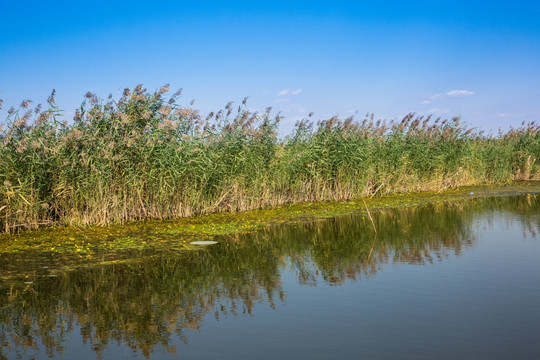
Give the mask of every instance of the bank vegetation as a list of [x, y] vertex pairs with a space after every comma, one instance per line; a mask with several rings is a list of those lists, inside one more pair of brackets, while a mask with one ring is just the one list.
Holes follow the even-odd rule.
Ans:
[[398, 121], [377, 120], [371, 115], [362, 119], [333, 117], [315, 122], [310, 116], [298, 123], [289, 135], [278, 135], [279, 114], [274, 115], [269, 107], [264, 113], [250, 112], [245, 99], [239, 104], [228, 103], [223, 109], [204, 116], [191, 105], [180, 105], [179, 92], [169, 95], [168, 85], [152, 93], [139, 85], [133, 90], [126, 89], [120, 99], [101, 99], [89, 92], [71, 121], [64, 121], [52, 93], [45, 110], [40, 105], [31, 109], [31, 101], [23, 101], [19, 109], [9, 109], [0, 130], [0, 229], [8, 232], [48, 225], [102, 225], [140, 219], [178, 218], [214, 212], [248, 210], [295, 202], [338, 200], [393, 193], [442, 190], [467, 185], [504, 183], [514, 180], [540, 179], [540, 126], [535, 123], [523, 123], [521, 127], [492, 135], [463, 126], [458, 118], [447, 120], [410, 114]]

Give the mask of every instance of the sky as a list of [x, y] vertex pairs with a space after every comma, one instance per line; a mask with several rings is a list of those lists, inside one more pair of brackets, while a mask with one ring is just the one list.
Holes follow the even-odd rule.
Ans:
[[290, 131], [296, 121], [313, 111], [315, 119], [373, 113], [376, 118], [398, 119], [411, 112], [449, 118], [457, 115], [470, 127], [488, 131], [520, 126], [522, 121], [540, 121], [540, 1], [520, 1], [264, 1], [16, 1], [0, 0], [0, 99], [4, 100], [0, 121], [5, 120], [7, 109], [27, 99], [44, 104], [52, 89], [56, 89], [56, 101], [70, 119], [88, 90], [105, 99], [110, 92], [117, 99], [125, 87], [133, 88], [141, 82], [151, 91], [169, 83], [173, 91], [184, 88], [180, 103], [187, 105], [193, 99], [203, 114], [221, 108], [231, 99], [238, 104], [248, 95], [250, 109], [263, 110], [269, 106], [283, 114], [282, 131]]

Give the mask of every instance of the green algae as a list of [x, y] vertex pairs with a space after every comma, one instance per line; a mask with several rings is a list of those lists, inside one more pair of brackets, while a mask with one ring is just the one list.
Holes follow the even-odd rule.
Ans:
[[151, 256], [162, 251], [204, 251], [201, 246], [189, 245], [194, 241], [221, 240], [225, 237], [233, 240], [240, 234], [250, 233], [275, 224], [295, 224], [353, 214], [362, 214], [368, 222], [366, 208], [373, 210], [400, 207], [414, 207], [427, 203], [454, 202], [470, 198], [527, 194], [540, 194], [540, 181], [518, 182], [502, 186], [494, 186], [466, 187], [438, 193], [423, 193], [407, 194], [332, 202], [302, 203], [284, 205], [269, 209], [232, 213], [219, 213], [183, 219], [140, 221], [115, 226], [82, 228], [72, 227], [57, 227], [25, 232], [18, 234], [0, 234], [0, 280], [7, 280], [15, 277], [29, 279], [38, 276], [54, 276], [57, 272], [90, 265], [118, 263]]

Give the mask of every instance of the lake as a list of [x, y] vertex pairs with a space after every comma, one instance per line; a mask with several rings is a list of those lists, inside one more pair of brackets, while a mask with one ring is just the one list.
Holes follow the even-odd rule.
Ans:
[[[285, 225], [275, 225], [250, 234], [218, 237], [213, 245], [200, 246], [194, 251], [159, 251], [134, 254], [133, 261], [107, 265], [88, 266], [47, 276], [47, 266], [40, 264], [40, 277], [27, 281], [23, 280], [0, 283], [0, 359], [45, 359], [50, 357], [69, 359], [179, 358], [184, 359], [443, 359], [540, 359], [540, 195], [482, 198], [434, 203], [413, 207], [372, 211], [373, 222], [363, 214]], [[8, 258], [1, 258], [0, 271], [11, 266]]]

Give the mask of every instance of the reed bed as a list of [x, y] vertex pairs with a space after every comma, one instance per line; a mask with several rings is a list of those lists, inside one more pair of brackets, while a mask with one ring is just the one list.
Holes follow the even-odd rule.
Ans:
[[74, 225], [102, 225], [140, 219], [158, 219], [184, 217], [213, 212], [248, 210], [294, 202], [337, 200], [412, 191], [437, 191], [460, 186], [506, 182], [514, 180], [540, 179], [540, 126], [535, 123], [523, 123], [521, 127], [491, 135], [461, 125], [459, 118], [445, 120], [409, 114], [400, 121], [375, 120], [372, 114], [363, 119], [334, 117], [314, 123], [311, 116], [297, 123], [293, 131], [285, 137], [278, 136], [279, 114], [273, 115], [270, 107], [264, 113], [250, 112], [244, 99], [238, 107], [229, 102], [223, 109], [203, 117], [197, 109], [179, 104], [180, 91], [170, 96], [168, 85], [150, 93], [139, 84], [134, 90], [125, 89], [121, 99], [101, 99], [89, 92], [71, 122], [63, 119], [52, 92], [46, 109], [30, 107], [31, 102], [25, 99], [18, 109], [9, 109], [7, 117], [0, 128], [0, 228], [7, 233], [51, 224]]

